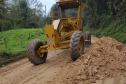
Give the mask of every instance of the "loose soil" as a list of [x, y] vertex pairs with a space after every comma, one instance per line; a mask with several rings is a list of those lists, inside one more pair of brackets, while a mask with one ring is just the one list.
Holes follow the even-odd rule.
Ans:
[[123, 44], [119, 42], [114, 39], [107, 37], [99, 38], [101, 39], [95, 38], [93, 37], [92, 41], [92, 45], [90, 48], [86, 48], [85, 50], [85, 54], [80, 57], [76, 62], [72, 62], [70, 58], [70, 50], [60, 50], [52, 52], [49, 52], [48, 58], [46, 63], [41, 65], [37, 66], [32, 65], [26, 58], [16, 62], [8, 65], [2, 68], [0, 68], [0, 84], [126, 84], [126, 48]]

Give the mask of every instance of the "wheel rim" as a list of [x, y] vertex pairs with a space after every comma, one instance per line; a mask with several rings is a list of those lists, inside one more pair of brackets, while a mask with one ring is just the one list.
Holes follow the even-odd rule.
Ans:
[[38, 51], [37, 49], [37, 55], [40, 57], [44, 57], [44, 53], [40, 53], [39, 49]]

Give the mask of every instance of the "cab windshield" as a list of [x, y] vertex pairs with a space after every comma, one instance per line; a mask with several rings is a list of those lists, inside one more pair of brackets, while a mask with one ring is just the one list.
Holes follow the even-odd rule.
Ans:
[[77, 17], [78, 13], [78, 8], [77, 7], [75, 8], [66, 8], [62, 9], [62, 18], [73, 17]]

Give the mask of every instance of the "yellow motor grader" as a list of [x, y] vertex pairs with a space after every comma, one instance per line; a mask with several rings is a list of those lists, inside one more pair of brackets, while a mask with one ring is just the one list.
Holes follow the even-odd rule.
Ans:
[[83, 54], [85, 46], [89, 46], [91, 43], [91, 34], [88, 32], [83, 33], [83, 20], [82, 16], [83, 12], [83, 5], [81, 1], [82, 0], [59, 0], [56, 4], [58, 7], [58, 13], [60, 17], [56, 20], [53, 20], [51, 24], [47, 24], [44, 29], [44, 32], [46, 36], [46, 42], [42, 42], [41, 40], [37, 39], [34, 40], [28, 45], [27, 54], [29, 61], [35, 65], [37, 65], [45, 63], [47, 58], [48, 52], [48, 51], [53, 50], [62, 49], [66, 49], [70, 48], [71, 52], [71, 58], [73, 61], [78, 60], [76, 59], [82, 55], [80, 54]]

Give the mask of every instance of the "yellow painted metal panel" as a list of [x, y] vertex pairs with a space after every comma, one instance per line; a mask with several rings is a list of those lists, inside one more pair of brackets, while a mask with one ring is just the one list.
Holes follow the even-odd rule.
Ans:
[[44, 29], [47, 39], [48, 50], [54, 50], [55, 48], [55, 38], [54, 34], [55, 30], [54, 32], [54, 26], [52, 25], [46, 25], [45, 29]]

